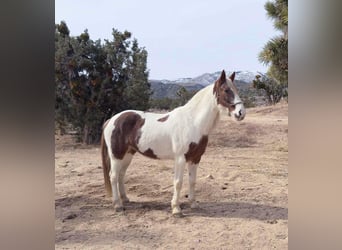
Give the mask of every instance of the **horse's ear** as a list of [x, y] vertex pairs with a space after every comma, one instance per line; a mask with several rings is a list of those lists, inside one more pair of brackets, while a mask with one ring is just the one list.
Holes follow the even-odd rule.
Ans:
[[220, 84], [222, 84], [226, 82], [226, 75], [224, 70], [222, 70], [220, 77], [218, 80]]
[[228, 77], [230, 78], [232, 82], [234, 82], [235, 76], [235, 72], [234, 72]]

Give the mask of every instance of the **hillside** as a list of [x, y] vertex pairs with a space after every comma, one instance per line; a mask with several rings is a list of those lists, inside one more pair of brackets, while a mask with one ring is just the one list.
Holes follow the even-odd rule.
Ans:
[[[151, 87], [153, 92], [152, 97], [152, 99], [158, 99], [167, 97], [168, 98], [173, 98], [171, 99], [177, 98], [177, 91], [184, 85], [179, 84], [171, 83], [166, 84], [161, 81], [155, 80], [150, 80]], [[198, 91], [198, 90], [203, 88], [205, 86], [198, 84], [194, 84], [196, 85], [187, 86], [183, 86], [187, 89], [186, 90], [190, 92], [194, 91]]]
[[[192, 78], [180, 78], [176, 80], [149, 80], [153, 93], [151, 99], [159, 99], [167, 97], [170, 98], [177, 98], [177, 92], [182, 86], [186, 88], [188, 92], [196, 91], [216, 81], [218, 78], [221, 72], [220, 71], [212, 73], [206, 73], [196, 77]], [[236, 71], [235, 82], [241, 96], [254, 96], [258, 99], [261, 99], [261, 95], [257, 91], [252, 88], [252, 82], [256, 75], [258, 74], [262, 75], [263, 73], [259, 72], [245, 71]], [[227, 75], [230, 75], [232, 72], [227, 71]]]

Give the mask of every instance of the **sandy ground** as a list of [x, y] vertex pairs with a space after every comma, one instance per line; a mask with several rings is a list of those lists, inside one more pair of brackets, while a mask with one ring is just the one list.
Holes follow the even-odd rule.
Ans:
[[128, 196], [131, 201], [124, 212], [115, 213], [110, 199], [105, 196], [99, 146], [85, 146], [74, 143], [70, 136], [56, 137], [55, 168], [55, 228], [56, 234], [55, 245], [56, 249], [288, 249], [288, 107], [287, 103], [274, 106], [248, 109], [246, 119], [239, 123], [231, 121], [229, 117], [223, 117], [209, 138], [208, 148], [202, 158], [198, 171], [196, 190], [197, 199], [200, 203], [200, 208], [192, 210], [187, 202], [188, 183], [187, 170], [185, 174], [181, 198], [184, 218], [176, 218], [171, 215], [170, 201], [172, 197], [173, 162], [153, 160], [137, 154], [128, 168], [125, 181]]

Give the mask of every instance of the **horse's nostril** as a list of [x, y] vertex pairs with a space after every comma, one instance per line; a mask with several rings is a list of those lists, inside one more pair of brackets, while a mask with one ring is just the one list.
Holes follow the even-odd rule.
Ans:
[[238, 113], [235, 113], [235, 117], [240, 120], [241, 119], [243, 119], [243, 111], [241, 110], [239, 110]]

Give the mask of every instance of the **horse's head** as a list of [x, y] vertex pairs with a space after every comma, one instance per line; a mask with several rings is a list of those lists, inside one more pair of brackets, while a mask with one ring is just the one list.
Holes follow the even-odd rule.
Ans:
[[238, 97], [238, 92], [236, 87], [234, 83], [235, 73], [234, 71], [227, 79], [224, 69], [219, 78], [214, 85], [213, 91], [217, 101], [219, 108], [224, 111], [227, 111], [229, 116], [232, 116], [235, 120], [240, 121], [244, 119], [246, 112], [243, 104], [239, 96]]

